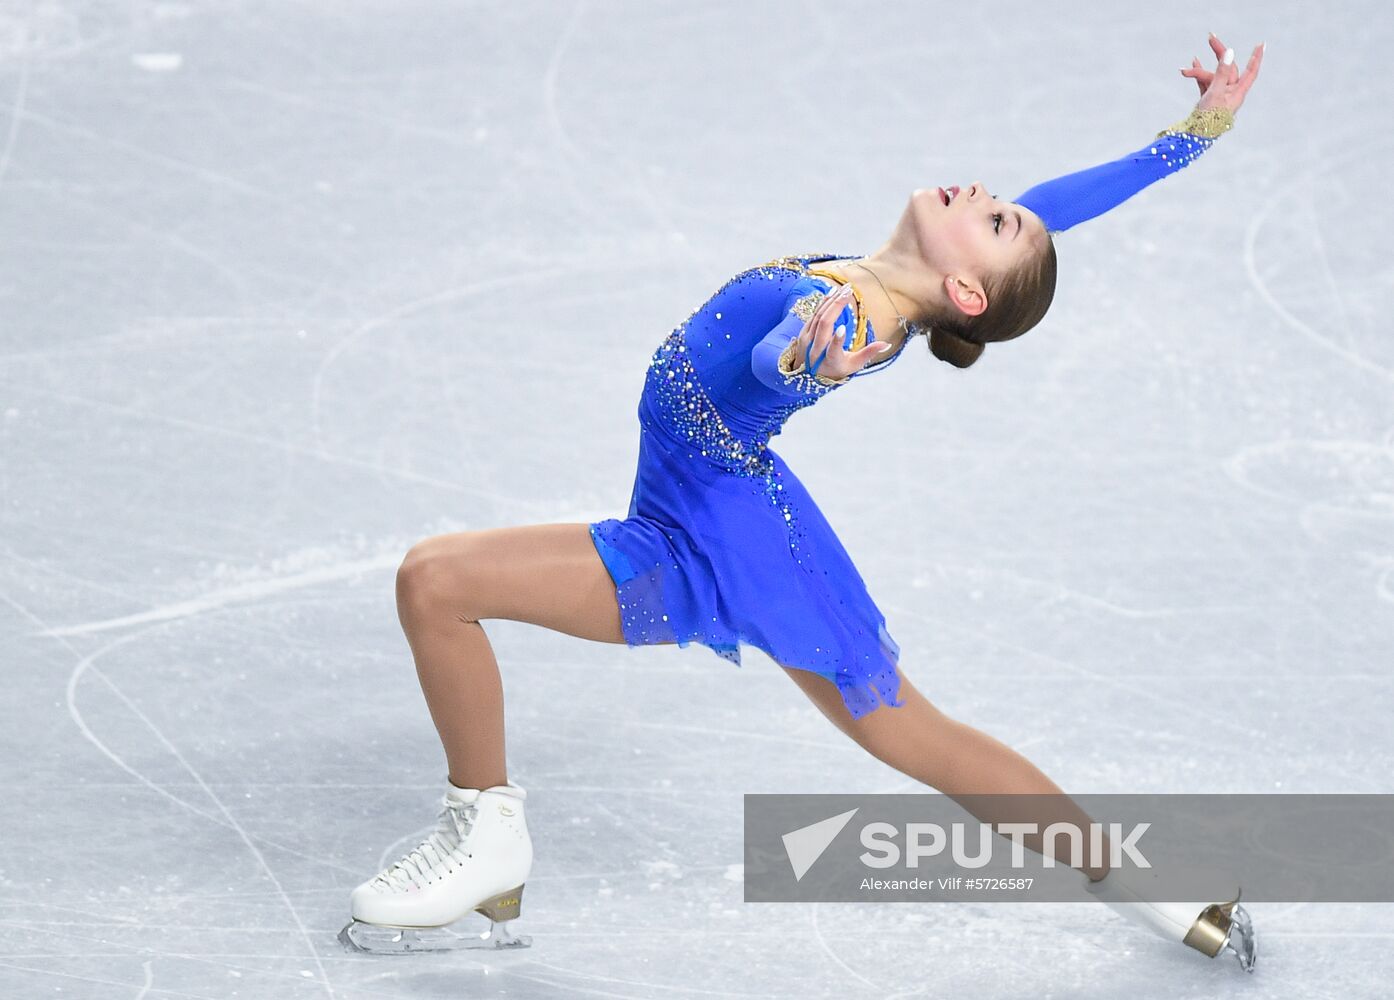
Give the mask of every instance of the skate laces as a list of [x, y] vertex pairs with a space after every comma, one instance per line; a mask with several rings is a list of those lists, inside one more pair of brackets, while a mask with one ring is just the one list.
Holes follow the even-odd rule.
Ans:
[[390, 891], [404, 891], [447, 873], [459, 859], [460, 850], [472, 827], [478, 808], [476, 803], [458, 803], [447, 799], [438, 820], [437, 828], [427, 839], [373, 879], [375, 885]]

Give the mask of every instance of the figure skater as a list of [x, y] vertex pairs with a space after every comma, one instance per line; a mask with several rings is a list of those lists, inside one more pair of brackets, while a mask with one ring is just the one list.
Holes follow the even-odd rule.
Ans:
[[[978, 184], [914, 190], [890, 238], [869, 256], [798, 253], [737, 273], [665, 338], [651, 358], [638, 407], [640, 432], [637, 469], [627, 518], [459, 532], [428, 538], [409, 549], [395, 579], [399, 615], [449, 766], [437, 828], [425, 841], [351, 894], [352, 921], [340, 935], [345, 946], [371, 951], [523, 946], [530, 940], [511, 933], [534, 855], [524, 816], [525, 790], [507, 779], [501, 678], [482, 620], [522, 621], [591, 640], [632, 645], [701, 643], [739, 666], [741, 643], [767, 652], [835, 725], [880, 760], [951, 797], [1014, 793], [1065, 796], [1037, 767], [996, 739], [939, 711], [898, 670], [899, 648], [842, 544], [798, 478], [768, 443], [791, 415], [851, 381], [893, 365], [917, 335], [939, 360], [967, 369], [993, 344], [1018, 338], [1044, 318], [1057, 283], [1054, 235], [1101, 214], [1202, 155], [1231, 124], [1259, 70], [1264, 46], [1257, 46], [1241, 76], [1231, 51], [1211, 34], [1217, 67], [1183, 69], [1202, 92], [1193, 111], [1133, 154], [1038, 185], [1009, 203]], [[1140, 892], [1104, 867], [1080, 867], [1087, 888], [1125, 915], [1213, 957], [1226, 947], [1251, 971], [1256, 953], [1252, 925], [1231, 888], [1195, 904], [1139, 901]], [[475, 939], [446, 929], [474, 910], [490, 918], [490, 929]], [[1070, 818], [1085, 829], [1091, 820], [1075, 807]]]

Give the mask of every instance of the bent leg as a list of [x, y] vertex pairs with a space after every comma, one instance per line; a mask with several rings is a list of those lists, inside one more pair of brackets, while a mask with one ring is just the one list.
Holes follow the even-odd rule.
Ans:
[[[784, 666], [786, 673], [836, 726], [879, 760], [951, 797], [984, 823], [1031, 822], [1041, 831], [1054, 822], [1073, 823], [1085, 832], [1091, 820], [1058, 786], [1026, 758], [988, 734], [944, 715], [900, 673], [901, 707], [883, 705], [856, 720], [852, 718], [834, 682], [810, 671]], [[1010, 795], [1058, 796], [1050, 800], [992, 800], [979, 797]], [[1042, 838], [1037, 834], [1021, 838], [1025, 847], [1042, 854]], [[1092, 878], [1102, 878], [1109, 868], [1105, 865], [1080, 868]]]
[[464, 788], [486, 788], [506, 783], [503, 693], [497, 661], [479, 620], [497, 618], [526, 622], [594, 641], [624, 643], [615, 586], [593, 544], [586, 522], [512, 527], [444, 534], [428, 538], [412, 547], [397, 572], [396, 589], [399, 618], [412, 651], [423, 693], [446, 753], [451, 783]]

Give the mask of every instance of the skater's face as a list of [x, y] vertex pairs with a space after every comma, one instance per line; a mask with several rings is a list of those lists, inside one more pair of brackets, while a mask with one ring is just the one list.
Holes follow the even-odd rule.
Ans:
[[961, 313], [975, 317], [988, 307], [987, 285], [998, 276], [1009, 273], [1040, 252], [1048, 237], [1042, 220], [1027, 207], [992, 197], [979, 182], [962, 187], [918, 189], [912, 194], [911, 205], [921, 260], [934, 284], [943, 291], [944, 298]]

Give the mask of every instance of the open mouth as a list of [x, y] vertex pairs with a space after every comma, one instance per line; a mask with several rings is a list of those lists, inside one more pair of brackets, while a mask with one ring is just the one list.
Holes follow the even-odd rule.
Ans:
[[940, 197], [946, 207], [949, 205], [953, 199], [959, 193], [960, 189], [958, 186], [952, 186], [947, 189], [941, 187], [937, 189]]

